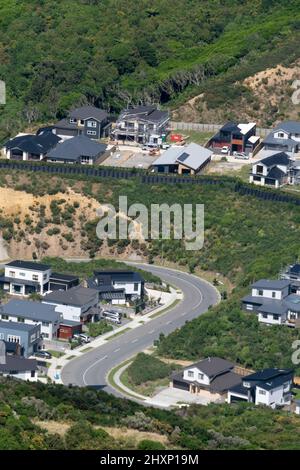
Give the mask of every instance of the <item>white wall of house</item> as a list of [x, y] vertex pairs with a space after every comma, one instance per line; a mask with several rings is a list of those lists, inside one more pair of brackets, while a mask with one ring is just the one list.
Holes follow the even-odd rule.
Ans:
[[25, 371], [23, 372], [19, 372], [15, 374], [4, 373], [0, 375], [2, 375], [5, 377], [11, 376], [15, 378], [27, 381], [27, 380], [31, 382], [37, 382], [38, 378], [37, 375], [37, 371], [35, 371], [34, 376], [33, 378], [31, 375], [31, 371]]
[[289, 133], [283, 130], [279, 130], [275, 132], [274, 132], [273, 136], [275, 137], [273, 138], [282, 139], [288, 139], [289, 137]]
[[114, 288], [117, 289], [125, 289], [126, 296], [127, 295], [136, 295], [140, 297], [142, 292], [142, 286], [140, 282], [136, 283], [132, 282], [120, 282], [114, 281], [113, 284]]
[[257, 405], [261, 404], [273, 407], [286, 404], [290, 404], [290, 399], [286, 400], [285, 402], [284, 395], [284, 391], [289, 391], [290, 387], [290, 383], [284, 387], [284, 385], [282, 385], [269, 391], [263, 389], [258, 386], [256, 386], [256, 393], [255, 404]]
[[41, 287], [41, 294], [44, 294], [43, 285], [48, 282], [51, 274], [51, 269], [43, 272], [34, 270], [16, 268], [12, 266], [5, 266], [5, 277], [15, 278], [16, 284], [18, 280], [38, 282]]
[[195, 367], [191, 368], [189, 368], [184, 370], [183, 375], [184, 380], [190, 381], [193, 382], [198, 382], [199, 384], [208, 385], [210, 384], [210, 380], [208, 376], [205, 374], [199, 369]]
[[[262, 289], [252, 288], [252, 296], [256, 296], [259, 297], [272, 299], [277, 300], [281, 300], [289, 294], [289, 286], [281, 290], [267, 289]], [[259, 293], [262, 291], [262, 294]]]
[[263, 314], [259, 312], [258, 317], [259, 322], [267, 324], [276, 325], [282, 324], [282, 318], [280, 315], [278, 319], [274, 319], [273, 314], [266, 314], [267, 316], [267, 318], [264, 318]]
[[80, 317], [82, 313], [82, 309], [79, 307], [67, 305], [59, 304], [51, 302], [43, 301], [42, 303], [53, 305], [56, 307], [54, 311], [61, 313], [64, 320], [68, 320], [73, 321], [80, 322]]
[[[253, 165], [252, 168], [252, 173], [256, 174], [258, 173], [260, 175], [267, 176], [268, 171], [269, 167], [259, 162], [258, 163]], [[257, 173], [257, 166], [262, 167], [262, 172]]]
[[291, 135], [291, 139], [295, 140], [296, 142], [300, 142], [300, 135], [298, 132], [297, 134], [293, 133]]

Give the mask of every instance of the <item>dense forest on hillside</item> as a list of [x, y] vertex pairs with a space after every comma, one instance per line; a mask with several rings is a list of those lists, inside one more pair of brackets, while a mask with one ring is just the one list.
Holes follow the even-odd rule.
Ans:
[[200, 87], [213, 80], [211, 91], [218, 91], [213, 101], [218, 104], [230, 95], [232, 101], [244, 90], [233, 86], [238, 74], [249, 74], [283, 60], [293, 61], [298, 55], [300, 20], [299, 0], [284, 2], [280, 0], [185, 0], [142, 0], [137, 3], [133, 0], [66, 0], [59, 2], [51, 0], [0, 0], [0, 78], [6, 81], [8, 94], [6, 107], [1, 107], [0, 128], [0, 140], [31, 123], [51, 121], [64, 115], [70, 107], [89, 101], [114, 113], [130, 103], [145, 102], [161, 103], [165, 105], [185, 91], [189, 94], [193, 87]]
[[64, 450], [141, 449], [147, 450], [159, 449], [299, 449], [299, 417], [270, 409], [248, 404], [224, 405], [194, 406], [176, 411], [168, 411], [147, 407], [92, 389], [74, 387], [70, 388], [56, 385], [33, 384], [0, 378], [0, 449], [5, 450]]

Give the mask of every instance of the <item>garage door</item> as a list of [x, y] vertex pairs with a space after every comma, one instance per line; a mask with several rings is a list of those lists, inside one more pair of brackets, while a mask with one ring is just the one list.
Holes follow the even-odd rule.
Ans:
[[189, 391], [189, 384], [177, 380], [173, 380], [173, 387], [176, 388]]

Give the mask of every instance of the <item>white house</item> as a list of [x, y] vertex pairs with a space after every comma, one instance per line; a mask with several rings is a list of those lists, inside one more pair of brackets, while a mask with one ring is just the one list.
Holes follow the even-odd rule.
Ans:
[[293, 152], [298, 152], [300, 145], [300, 121], [284, 121], [279, 124], [276, 128], [272, 130], [270, 134], [264, 139], [263, 144], [266, 150], [286, 151]]
[[235, 386], [228, 391], [227, 403], [232, 403], [241, 401], [245, 401], [253, 403], [257, 405], [265, 405], [274, 408], [279, 406], [290, 405], [292, 397], [291, 391], [293, 384], [293, 370], [270, 368], [268, 369], [264, 369], [244, 377], [241, 384]]
[[4, 341], [0, 341], [0, 375], [5, 376], [11, 376], [15, 378], [23, 380], [27, 380], [33, 382], [37, 381], [37, 361], [34, 359], [27, 359], [23, 357], [7, 355], [6, 352], [6, 347]]
[[22, 323], [30, 325], [41, 325], [41, 335], [45, 338], [51, 340], [57, 338], [58, 331], [61, 315], [57, 312], [53, 306], [44, 304], [40, 302], [36, 302], [25, 300], [12, 299], [6, 304], [2, 304], [0, 308], [0, 317], [3, 322], [8, 322]]
[[44, 264], [27, 261], [16, 260], [5, 265], [5, 269], [4, 276], [0, 276], [0, 288], [4, 289], [7, 293], [15, 295], [27, 296], [35, 292], [42, 295], [48, 290], [51, 273], [51, 267]]
[[182, 371], [173, 375], [172, 380], [173, 387], [185, 390], [191, 393], [199, 394], [204, 391], [220, 395], [226, 392], [229, 388], [241, 383], [241, 377], [234, 372], [234, 364], [221, 358], [215, 357], [210, 357], [204, 360], [187, 367]]
[[99, 298], [98, 290], [78, 286], [67, 290], [68, 291], [58, 290], [45, 295], [42, 301], [43, 305], [53, 306], [56, 312], [61, 314], [64, 320], [84, 323], [98, 320], [100, 316], [100, 310], [98, 306]]
[[242, 305], [243, 309], [257, 314], [260, 322], [272, 325], [282, 325], [295, 326], [295, 322], [300, 318], [300, 295], [292, 293], [292, 283], [289, 279], [271, 280], [261, 279], [253, 284], [251, 295], [245, 296], [242, 300]]
[[280, 152], [267, 157], [257, 162], [252, 165], [252, 170], [249, 177], [249, 182], [258, 185], [263, 186], [268, 185], [277, 188], [281, 186], [290, 182], [289, 172], [292, 167], [293, 162], [291, 158], [284, 152]]

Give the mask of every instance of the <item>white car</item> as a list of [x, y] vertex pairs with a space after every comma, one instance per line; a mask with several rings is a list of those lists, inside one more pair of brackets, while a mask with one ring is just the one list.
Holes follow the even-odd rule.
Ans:
[[230, 150], [229, 147], [230, 146], [223, 146], [221, 149], [221, 153], [224, 154], [228, 154], [229, 150]]
[[243, 159], [248, 160], [249, 158], [249, 156], [243, 152], [234, 152], [234, 157], [237, 159]]

